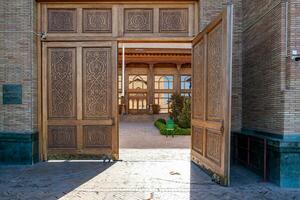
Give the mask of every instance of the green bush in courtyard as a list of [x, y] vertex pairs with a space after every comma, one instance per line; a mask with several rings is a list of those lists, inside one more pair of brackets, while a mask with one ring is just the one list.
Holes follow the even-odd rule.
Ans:
[[157, 119], [157, 121], [162, 123], [165, 124], [166, 124], [166, 120], [161, 118], [159, 119]]
[[171, 97], [170, 101], [171, 107], [171, 111], [170, 116], [174, 121], [177, 125], [179, 121], [178, 117], [182, 111], [184, 104], [184, 97], [179, 94], [174, 93]]
[[189, 135], [191, 134], [191, 130], [188, 128], [183, 128], [179, 127], [176, 123], [174, 129], [175, 130], [171, 131], [167, 130], [166, 127], [166, 123], [164, 119], [160, 119], [156, 120], [154, 124], [159, 130], [162, 135], [167, 135], [165, 136], [172, 135]]
[[185, 98], [184, 101], [183, 107], [181, 113], [179, 114], [178, 121], [178, 125], [182, 128], [190, 128], [191, 126], [191, 99], [189, 98]]

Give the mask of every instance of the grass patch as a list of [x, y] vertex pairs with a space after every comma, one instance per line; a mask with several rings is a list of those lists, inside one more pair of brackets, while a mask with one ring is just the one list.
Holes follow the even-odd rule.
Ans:
[[183, 128], [179, 127], [176, 123], [174, 126], [174, 130], [172, 131], [166, 129], [166, 121], [163, 119], [159, 119], [157, 120], [156, 120], [154, 124], [156, 128], [158, 128], [160, 132], [161, 135], [169, 136], [180, 135], [186, 136], [187, 135], [191, 135], [191, 129], [189, 128]]

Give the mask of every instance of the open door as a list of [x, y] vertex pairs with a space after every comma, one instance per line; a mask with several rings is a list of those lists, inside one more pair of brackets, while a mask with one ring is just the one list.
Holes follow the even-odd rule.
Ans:
[[193, 72], [192, 85], [192, 146], [191, 155], [192, 161], [207, 171], [212, 177], [214, 181], [222, 185], [229, 185], [230, 181], [230, 143], [231, 121], [231, 95], [232, 51], [233, 5], [231, 5], [219, 15], [219, 17], [209, 24], [202, 32], [197, 35], [193, 41], [193, 51], [192, 68]]
[[42, 113], [43, 159], [59, 158], [63, 159], [65, 156], [73, 158], [107, 158], [118, 159], [118, 150], [119, 152], [118, 139], [117, 92], [117, 42], [111, 41], [103, 42], [43, 42], [42, 57]]

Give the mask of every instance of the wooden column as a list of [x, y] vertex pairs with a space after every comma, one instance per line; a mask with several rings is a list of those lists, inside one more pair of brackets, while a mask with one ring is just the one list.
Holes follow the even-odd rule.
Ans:
[[[125, 75], [124, 79], [125, 78], [124, 82], [124, 86], [125, 92], [124, 90], [125, 100], [125, 114], [128, 114], [129, 106], [129, 99], [128, 97], [129, 93], [128, 95], [129, 83], [129, 75], [127, 70], [125, 70]], [[126, 65], [125, 63], [125, 67], [126, 69]]]
[[177, 69], [176, 73], [174, 77], [174, 92], [178, 94], [180, 94], [180, 89], [181, 89], [180, 85], [180, 81], [181, 77], [180, 74], [181, 68], [181, 64], [177, 64]]
[[148, 79], [148, 105], [154, 104], [154, 79], [155, 81], [154, 74], [154, 66], [153, 64], [149, 64]]

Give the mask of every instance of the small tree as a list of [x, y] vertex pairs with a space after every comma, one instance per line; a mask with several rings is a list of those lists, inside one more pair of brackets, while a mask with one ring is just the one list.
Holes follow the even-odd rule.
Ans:
[[178, 123], [179, 122], [178, 118], [181, 112], [182, 112], [184, 101], [184, 97], [179, 94], [174, 93], [171, 97], [170, 101], [171, 107], [170, 117], [174, 120], [175, 123]]
[[182, 128], [190, 128], [191, 126], [191, 99], [189, 98], [184, 98], [184, 102], [183, 106], [182, 111], [179, 116], [178, 119], [178, 125]]

